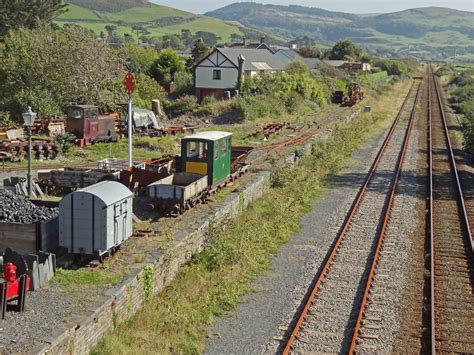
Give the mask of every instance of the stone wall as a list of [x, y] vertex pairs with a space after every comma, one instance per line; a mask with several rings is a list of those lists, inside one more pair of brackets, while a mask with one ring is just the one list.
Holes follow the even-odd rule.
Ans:
[[130, 273], [129, 277], [110, 290], [100, 299], [81, 314], [74, 317], [58, 330], [43, 344], [33, 349], [32, 353], [65, 354], [87, 354], [92, 347], [97, 344], [106, 332], [135, 314], [145, 303], [147, 298], [162, 291], [176, 276], [180, 266], [188, 261], [192, 255], [200, 251], [206, 246], [211, 226], [223, 224], [234, 218], [253, 201], [262, 196], [270, 184], [270, 174], [267, 170], [258, 173], [254, 180], [240, 191], [232, 192], [213, 215], [204, 217], [196, 223], [194, 229], [180, 232], [176, 235], [174, 245], [164, 252], [158, 248], [149, 252], [153, 259], [148, 259], [146, 266], [135, 269]]
[[[54, 333], [49, 340], [33, 349], [32, 353], [49, 354], [86, 354], [98, 343], [105, 333], [132, 316], [141, 308], [152, 294], [158, 294], [176, 277], [180, 266], [189, 261], [192, 255], [200, 251], [206, 246], [212, 225], [222, 225], [235, 218], [251, 203], [263, 195], [270, 185], [270, 171], [262, 171], [257, 173], [255, 178], [250, 184], [230, 194], [213, 215], [204, 217], [194, 225], [193, 230], [181, 231], [175, 236], [173, 245], [165, 251], [158, 247], [148, 253], [151, 257], [145, 266], [132, 270], [128, 278], [115, 287], [109, 290], [102, 298], [92, 305], [81, 314], [71, 319]], [[286, 157], [286, 162], [293, 166], [298, 165], [300, 158], [311, 154], [313, 143], [309, 142]], [[349, 112], [346, 116], [340, 118], [349, 121], [358, 115], [360, 111], [356, 109]], [[320, 134], [317, 138], [321, 140], [331, 134], [330, 130]]]

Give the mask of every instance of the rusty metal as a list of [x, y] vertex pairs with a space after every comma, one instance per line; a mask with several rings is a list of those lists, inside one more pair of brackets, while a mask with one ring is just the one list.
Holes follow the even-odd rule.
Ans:
[[440, 92], [437, 81], [433, 74], [435, 90], [436, 88], [437, 101], [440, 108], [444, 130], [448, 146], [450, 162], [453, 169], [453, 173], [455, 177], [456, 182], [456, 186], [458, 193], [459, 197], [459, 201], [462, 207], [463, 217], [472, 251], [474, 252], [474, 241], [473, 239], [465, 203], [464, 196], [457, 168], [456, 161], [454, 155], [452, 146], [449, 135], [444, 111], [441, 97]]
[[380, 258], [380, 254], [382, 249], [391, 215], [392, 210], [400, 177], [408, 146], [409, 139], [412, 131], [414, 119], [416, 114], [416, 108], [419, 98], [422, 86], [420, 82], [417, 92], [412, 110], [410, 115], [409, 124], [403, 140], [401, 152], [398, 159], [396, 173], [391, 187], [389, 199], [386, 205], [387, 207], [384, 216], [382, 227], [379, 234], [376, 247], [370, 269], [361, 304], [359, 310], [357, 319], [354, 328], [349, 354], [355, 353], [357, 342], [366, 308], [370, 292], [375, 276], [375, 272]]
[[432, 355], [436, 355], [436, 340], [435, 317], [435, 296], [434, 291], [435, 287], [434, 280], [434, 272], [435, 268], [434, 257], [434, 234], [433, 211], [433, 160], [432, 137], [432, 121], [431, 98], [431, 71], [428, 74], [428, 114], [429, 130], [428, 134], [429, 154], [429, 212], [430, 234], [430, 275], [430, 329], [431, 351]]
[[[435, 261], [438, 254], [435, 246], [434, 215], [434, 208], [433, 165], [433, 118], [432, 111], [433, 103], [431, 85], [432, 81], [435, 90], [436, 104], [439, 109], [441, 118], [443, 134], [446, 140], [446, 147], [448, 152], [450, 169], [455, 181], [458, 206], [460, 207], [460, 221], [465, 229], [464, 234], [461, 229], [461, 238], [467, 237], [471, 248], [471, 252], [474, 252], [474, 244], [463, 192], [451, 143], [438, 82], [430, 66], [428, 70], [428, 74], [430, 78], [428, 93], [429, 98], [428, 103], [429, 107], [428, 111], [429, 117], [429, 167], [430, 189], [429, 193], [430, 201], [430, 206], [429, 210], [430, 216], [430, 252], [431, 256], [430, 265], [430, 270], [431, 274], [430, 281], [431, 290], [430, 301], [431, 311], [430, 309], [431, 349], [432, 354], [437, 353], [437, 341], [449, 341], [445, 336], [437, 334], [439, 325], [437, 319], [437, 311], [444, 308], [442, 304], [440, 305], [436, 298], [436, 285], [435, 278], [436, 276]], [[456, 254], [456, 260], [462, 256]], [[464, 307], [460, 303], [458, 307]], [[446, 252], [441, 255], [445, 257]]]
[[352, 221], [368, 189], [369, 184], [373, 177], [381, 159], [390, 141], [397, 126], [403, 111], [415, 85], [413, 83], [389, 131], [386, 136], [382, 145], [378, 152], [376, 157], [370, 168], [363, 185], [359, 191], [344, 222], [343, 226], [331, 250], [331, 252], [320, 273], [315, 283], [312, 285], [310, 294], [306, 301], [303, 309], [295, 325], [292, 329], [290, 336], [283, 351], [283, 354], [289, 354], [305, 319], [308, 313], [314, 299], [326, 277], [327, 274], [345, 236], [350, 227]]
[[267, 139], [271, 137], [269, 136], [275, 135], [279, 135], [285, 128], [289, 126], [289, 122], [286, 122], [282, 123], [273, 123], [265, 124], [262, 128], [257, 130], [249, 136], [252, 137], [259, 137], [257, 136], [262, 135]]

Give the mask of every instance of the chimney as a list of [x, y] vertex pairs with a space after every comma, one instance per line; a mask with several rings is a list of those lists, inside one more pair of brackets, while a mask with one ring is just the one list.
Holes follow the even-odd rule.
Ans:
[[260, 44], [263, 44], [265, 41], [266, 37], [264, 35], [262, 36], [261, 36], [260, 40]]
[[243, 82], [244, 66], [245, 58], [244, 59], [243, 55], [239, 55], [238, 58], [238, 74], [237, 89], [239, 90], [239, 94], [242, 90]]
[[246, 36], [243, 36], [242, 39], [242, 45], [245, 47], [247, 45], [247, 41]]

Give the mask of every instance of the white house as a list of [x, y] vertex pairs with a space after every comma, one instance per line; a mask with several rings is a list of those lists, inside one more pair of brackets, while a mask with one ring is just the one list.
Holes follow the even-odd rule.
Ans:
[[245, 75], [252, 76], [261, 73], [273, 73], [284, 70], [286, 65], [273, 56], [271, 51], [264, 49], [234, 48], [217, 48], [195, 66], [195, 82], [196, 96], [200, 102], [206, 96], [213, 96], [217, 98], [224, 98], [225, 91], [232, 91], [236, 89], [239, 79], [239, 57], [241, 65], [240, 71], [243, 79]]

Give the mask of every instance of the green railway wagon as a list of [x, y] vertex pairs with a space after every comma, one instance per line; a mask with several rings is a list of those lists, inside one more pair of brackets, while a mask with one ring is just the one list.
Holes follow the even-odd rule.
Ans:
[[232, 134], [227, 132], [213, 131], [208, 131], [195, 134], [185, 137], [181, 140], [181, 167], [183, 172], [191, 173], [195, 173], [208, 176], [208, 185], [214, 186], [222, 182], [229, 177], [231, 168], [231, 144]]

